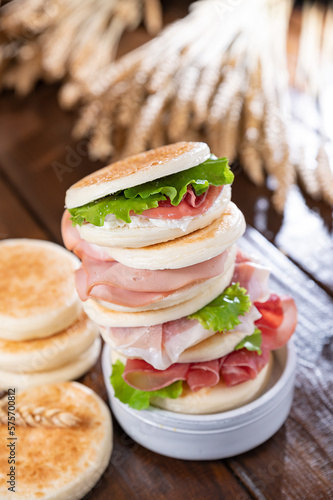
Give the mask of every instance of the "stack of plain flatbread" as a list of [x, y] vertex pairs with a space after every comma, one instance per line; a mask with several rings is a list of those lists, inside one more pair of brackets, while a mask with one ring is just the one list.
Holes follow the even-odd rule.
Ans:
[[85, 315], [75, 289], [73, 273], [79, 266], [78, 259], [62, 247], [50, 242], [26, 239], [10, 239], [0, 242], [0, 389], [6, 390], [11, 387], [22, 388], [65, 381], [78, 378], [94, 365], [100, 352], [100, 340], [97, 326]]

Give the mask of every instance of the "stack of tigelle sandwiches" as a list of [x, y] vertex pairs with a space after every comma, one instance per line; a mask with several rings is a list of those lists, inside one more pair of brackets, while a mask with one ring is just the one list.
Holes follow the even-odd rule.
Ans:
[[73, 274], [79, 265], [79, 260], [69, 252], [60, 246], [53, 243], [38, 240], [22, 239], [10, 239], [0, 242], [0, 389], [5, 390], [9, 388], [24, 388], [65, 381], [80, 377], [96, 363], [101, 343], [97, 327], [85, 314], [75, 288]]
[[81, 259], [81, 267], [75, 272], [76, 286], [86, 312], [99, 326], [104, 340], [111, 347], [112, 383], [116, 398], [134, 408], [143, 409], [151, 404], [172, 411], [188, 413], [212, 413], [240, 406], [256, 397], [267, 384], [273, 363], [271, 351], [285, 344], [293, 332], [296, 324], [296, 308], [292, 299], [271, 294], [268, 287], [269, 270], [239, 251], [236, 243], [245, 231], [244, 216], [231, 200], [231, 185], [233, 177], [226, 158], [216, 158], [205, 143], [183, 142], [152, 150], [114, 163], [82, 179], [67, 191], [65, 212], [62, 223], [62, 232], [65, 245]]

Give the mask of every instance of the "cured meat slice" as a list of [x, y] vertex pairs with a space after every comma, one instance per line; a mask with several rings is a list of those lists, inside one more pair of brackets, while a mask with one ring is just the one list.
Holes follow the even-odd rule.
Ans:
[[269, 298], [270, 294], [268, 283], [270, 272], [268, 268], [250, 260], [239, 250], [237, 252], [235, 270], [232, 278], [232, 282], [239, 282], [241, 287], [244, 287], [248, 292], [252, 302], [258, 301], [262, 302], [267, 300]]
[[125, 382], [134, 388], [145, 391], [154, 391], [167, 386], [178, 380], [186, 381], [192, 391], [197, 391], [204, 387], [212, 387], [218, 384], [222, 375], [227, 386], [230, 387], [254, 378], [267, 363], [269, 359], [269, 350], [264, 350], [260, 356], [257, 352], [241, 349], [216, 360], [198, 363], [178, 363], [171, 365], [167, 370], [157, 370], [143, 360], [133, 359], [127, 360], [123, 376]]
[[251, 379], [254, 379], [261, 370], [267, 363], [269, 359], [269, 350], [267, 349], [263, 350], [261, 355], [254, 351], [249, 351], [246, 349], [240, 349], [229, 354], [220, 360], [220, 372], [227, 386], [230, 387]]
[[255, 303], [256, 307], [263, 316], [255, 322], [256, 326], [262, 331], [262, 349], [274, 350], [279, 348], [286, 344], [295, 330], [297, 322], [297, 310], [295, 302], [291, 297], [286, 295], [280, 296], [275, 294], [271, 294], [269, 299], [263, 303]]
[[82, 260], [82, 265], [87, 277], [87, 290], [88, 296], [96, 285], [108, 285], [119, 288], [140, 292], [172, 292], [190, 284], [194, 283], [217, 276], [223, 273], [226, 259], [228, 255], [228, 250], [209, 260], [190, 266], [178, 269], [152, 270], [131, 268], [115, 261], [111, 262], [103, 262], [84, 256]]
[[183, 199], [178, 206], [173, 206], [168, 199], [160, 202], [158, 207], [146, 210], [140, 216], [145, 217], [152, 219], [180, 219], [184, 217], [196, 217], [201, 215], [208, 211], [222, 192], [223, 186], [209, 186], [208, 190], [194, 201], [193, 197], [188, 190]]

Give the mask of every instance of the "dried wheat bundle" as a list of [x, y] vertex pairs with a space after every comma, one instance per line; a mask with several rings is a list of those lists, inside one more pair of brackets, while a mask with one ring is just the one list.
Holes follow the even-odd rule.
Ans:
[[302, 20], [299, 49], [295, 77], [295, 85], [299, 92], [294, 95], [292, 112], [293, 118], [290, 124], [290, 147], [293, 152], [293, 161], [298, 175], [307, 193], [317, 199], [322, 198], [329, 204], [333, 205], [333, 155], [326, 152], [332, 152], [333, 143], [333, 9], [330, 5], [326, 10], [321, 3], [306, 3], [302, 11]]
[[231, 161], [239, 156], [247, 173], [256, 184], [263, 184], [266, 174], [275, 177], [276, 191], [273, 203], [282, 211], [288, 188], [294, 179], [294, 169], [289, 160], [285, 123], [289, 108], [288, 78], [286, 60], [286, 42], [291, 6], [291, 0], [253, 0], [249, 2], [223, 2], [219, 0], [204, 0], [192, 4], [189, 15], [164, 29], [156, 38], [99, 72], [87, 90], [86, 102], [74, 131], [76, 138], [91, 134], [90, 151], [93, 157], [107, 159], [109, 155], [123, 156], [178, 140], [206, 140], [215, 154], [228, 156]]
[[48, 81], [64, 79], [65, 81], [60, 91], [60, 102], [65, 107], [72, 106], [86, 91], [86, 87], [99, 69], [111, 64], [115, 57], [119, 41], [124, 31], [135, 29], [143, 19], [149, 34], [156, 34], [162, 27], [162, 14], [160, 0], [14, 0], [0, 9], [0, 86], [15, 88], [18, 93], [25, 95], [31, 90], [38, 79], [43, 78]]
[[[27, 405], [16, 406], [15, 413], [15, 426], [32, 427], [57, 428], [66, 428], [78, 426], [81, 420], [71, 413], [56, 408], [34, 407]], [[3, 398], [0, 402], [0, 424], [8, 425], [8, 403], [7, 398]]]

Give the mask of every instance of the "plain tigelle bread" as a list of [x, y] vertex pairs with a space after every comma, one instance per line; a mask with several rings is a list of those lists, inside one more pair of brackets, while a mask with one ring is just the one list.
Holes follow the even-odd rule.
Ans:
[[65, 202], [67, 209], [75, 208], [119, 191], [185, 170], [200, 164], [209, 158], [210, 154], [209, 148], [206, 143], [198, 142], [181, 142], [164, 146], [135, 155], [113, 163], [85, 177], [76, 183], [67, 190]]
[[[19, 461], [17, 465], [17, 473], [15, 493], [8, 491], [8, 447], [0, 446], [0, 499], [6, 500], [80, 500], [93, 488], [104, 472], [109, 462], [113, 446], [112, 423], [109, 409], [99, 396], [87, 387], [75, 382], [69, 382], [61, 384], [47, 385], [16, 394], [16, 407], [38, 409], [45, 411], [57, 409], [70, 414], [78, 420], [73, 427], [45, 426], [37, 425], [36, 427], [16, 425], [16, 434], [18, 446], [17, 450]], [[0, 425], [0, 442], [4, 442], [8, 435], [7, 425]]]
[[1, 370], [15, 372], [38, 372], [54, 370], [73, 361], [92, 345], [99, 333], [97, 325], [90, 320], [82, 310], [78, 319], [71, 325], [67, 328], [49, 337], [38, 339], [22, 341], [11, 341], [0, 339], [0, 364]]
[[15, 341], [27, 340], [49, 336], [66, 328], [76, 320], [82, 308], [75, 289], [74, 278], [74, 271], [80, 266], [80, 261], [72, 254], [59, 245], [46, 241], [27, 239], [9, 239], [0, 242], [0, 338]]
[[55, 369], [31, 373], [29, 372], [13, 372], [0, 369], [0, 390], [8, 390], [9, 387], [13, 387], [23, 389], [31, 387], [42, 386], [46, 384], [52, 384], [76, 379], [80, 377], [92, 368], [95, 364], [99, 355], [101, 347], [101, 340], [98, 336], [89, 347], [78, 356], [76, 356], [68, 363]]
[[222, 216], [213, 221], [212, 223], [196, 231], [170, 241], [140, 248], [103, 247], [103, 250], [110, 255], [110, 257], [124, 265], [138, 269], [160, 270], [167, 269], [177, 269], [197, 264], [208, 260], [217, 256], [235, 243], [243, 234], [245, 230], [245, 220], [243, 214], [234, 203], [229, 202]]

